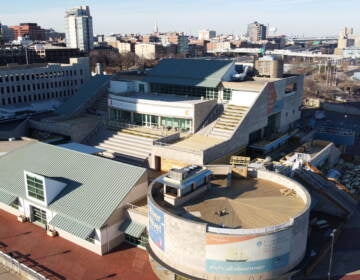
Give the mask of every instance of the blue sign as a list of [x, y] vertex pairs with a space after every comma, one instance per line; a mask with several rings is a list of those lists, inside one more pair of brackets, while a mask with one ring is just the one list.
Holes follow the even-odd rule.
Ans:
[[149, 203], [149, 235], [151, 239], [157, 246], [159, 248], [164, 251], [164, 213], [160, 210], [151, 204], [150, 200]]
[[278, 269], [282, 268], [288, 265], [289, 259], [289, 253], [275, 257], [268, 259], [259, 260], [253, 261], [226, 261], [214, 260], [206, 259], [206, 271], [210, 273], [219, 274], [238, 275], [245, 274], [257, 274], [267, 272]]

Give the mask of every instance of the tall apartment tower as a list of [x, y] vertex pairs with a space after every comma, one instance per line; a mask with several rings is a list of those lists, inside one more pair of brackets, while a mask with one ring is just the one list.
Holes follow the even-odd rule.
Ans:
[[210, 40], [212, 38], [216, 37], [216, 32], [215, 30], [203, 29], [205, 30], [200, 30], [199, 33], [199, 37], [198, 35], [199, 40]]
[[252, 42], [256, 42], [267, 39], [266, 38], [267, 31], [267, 27], [266, 26], [255, 21], [255, 22], [249, 24], [248, 26], [247, 35], [250, 41]]
[[90, 11], [88, 6], [81, 6], [66, 11], [65, 19], [66, 21], [66, 43], [67, 47], [74, 48], [78, 48], [83, 51], [88, 52], [93, 48], [93, 35], [92, 16], [90, 15]]

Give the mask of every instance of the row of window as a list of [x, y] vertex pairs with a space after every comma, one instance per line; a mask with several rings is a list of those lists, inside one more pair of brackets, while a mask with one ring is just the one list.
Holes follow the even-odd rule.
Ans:
[[214, 88], [201, 87], [191, 86], [165, 85], [167, 84], [151, 84], [151, 92], [155, 92], [159, 93], [170, 94], [182, 95], [182, 96], [186, 95], [199, 97], [203, 97], [207, 99], [217, 99], [218, 97], [218, 89]]
[[0, 83], [6, 82], [23, 81], [27, 80], [27, 81], [31, 80], [42, 79], [54, 78], [68, 76], [77, 76], [78, 72], [80, 74], [78, 75], [83, 75], [83, 69], [78, 70], [80, 71], [74, 70], [68, 70], [52, 72], [35, 73], [31, 74], [14, 74], [4, 75], [0, 76]]
[[[18, 93], [25, 92], [33, 90], [47, 89], [51, 89], [59, 87], [72, 86], [77, 86], [78, 84], [78, 80], [65, 80], [67, 81], [52, 82], [32, 84], [17, 85], [2, 87], [0, 87], [0, 94], [13, 93]], [[84, 82], [82, 78], [80, 81], [80, 86]]]
[[8, 105], [26, 102], [40, 101], [49, 99], [56, 98], [68, 97], [72, 95], [77, 91], [73, 89], [68, 89], [68, 90], [43, 93], [37, 93], [29, 95], [17, 96], [9, 97], [5, 98], [1, 98], [1, 105]]

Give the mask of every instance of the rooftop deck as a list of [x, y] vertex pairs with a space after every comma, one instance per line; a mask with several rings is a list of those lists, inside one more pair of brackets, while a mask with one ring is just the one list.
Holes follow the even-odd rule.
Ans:
[[305, 205], [304, 201], [295, 195], [286, 196], [281, 193], [287, 189], [278, 184], [262, 179], [232, 179], [231, 186], [226, 188], [226, 180], [220, 179], [212, 180], [210, 189], [205, 192], [201, 196], [191, 200], [182, 207], [175, 208], [163, 201], [161, 195], [155, 196], [156, 201], [167, 210], [177, 215], [200, 222], [205, 222], [210, 225], [221, 226], [231, 228], [257, 228], [271, 226], [287, 222], [292, 217], [298, 214], [304, 209]]

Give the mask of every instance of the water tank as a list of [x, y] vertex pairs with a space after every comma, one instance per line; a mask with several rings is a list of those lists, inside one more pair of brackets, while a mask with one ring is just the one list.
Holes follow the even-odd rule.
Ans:
[[266, 56], [259, 58], [255, 63], [255, 67], [259, 74], [259, 76], [267, 77], [272, 78], [281, 78], [283, 75], [283, 61], [280, 57], [270, 56]]

